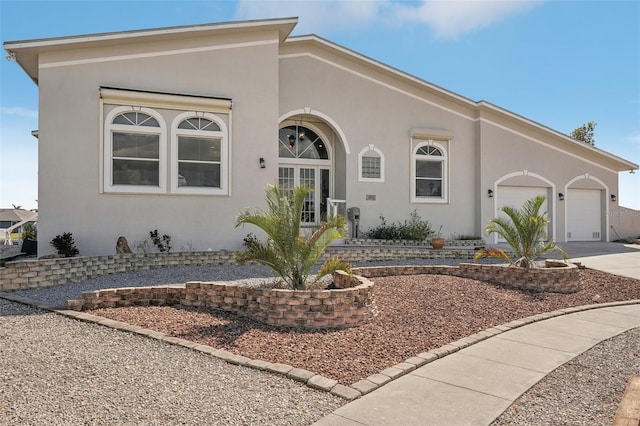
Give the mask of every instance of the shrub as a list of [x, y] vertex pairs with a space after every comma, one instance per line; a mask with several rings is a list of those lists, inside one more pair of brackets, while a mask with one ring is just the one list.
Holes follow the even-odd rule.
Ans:
[[507, 217], [503, 218], [495, 218], [489, 221], [485, 229], [487, 235], [498, 234], [505, 239], [515, 254], [515, 260], [511, 260], [508, 255], [499, 249], [481, 250], [476, 254], [475, 259], [486, 257], [493, 257], [511, 261], [513, 265], [527, 268], [535, 266], [534, 260], [546, 253], [559, 252], [565, 259], [569, 256], [560, 246], [550, 241], [544, 241], [547, 237], [546, 228], [549, 223], [549, 219], [546, 212], [539, 212], [546, 198], [545, 196], [537, 196], [525, 202], [520, 210], [508, 206], [502, 207], [501, 211], [505, 213]]
[[421, 218], [418, 214], [416, 210], [409, 214], [409, 219], [402, 222], [396, 222], [388, 224], [383, 216], [380, 216], [381, 224], [374, 228], [370, 229], [367, 233], [368, 238], [390, 240], [414, 240], [421, 241], [425, 240], [434, 234], [432, 227], [429, 221]]
[[66, 232], [61, 235], [57, 235], [50, 243], [57, 251], [58, 254], [62, 254], [66, 257], [73, 257], [79, 254], [79, 251], [76, 246], [71, 232]]
[[158, 249], [161, 252], [170, 252], [171, 248], [170, 242], [171, 244], [171, 236], [165, 234], [160, 237], [157, 229], [149, 232], [150, 236], [153, 243]]
[[31, 222], [28, 222], [22, 226], [22, 238], [25, 239], [33, 240], [37, 240], [37, 229], [35, 223]]
[[476, 240], [480, 240], [483, 238], [482, 237], [477, 235], [473, 235], [459, 234], [461, 235], [457, 235], [453, 238], [456, 240], [467, 241]]
[[267, 189], [266, 194], [268, 209], [264, 211], [253, 212], [247, 211], [238, 215], [235, 227], [245, 224], [253, 224], [263, 231], [268, 237], [263, 243], [252, 234], [247, 235], [244, 240], [245, 251], [236, 253], [236, 260], [240, 265], [251, 260], [269, 267], [281, 277], [289, 288], [296, 290], [305, 290], [324, 276], [338, 270], [350, 271], [350, 267], [347, 263], [335, 258], [331, 258], [323, 263], [315, 277], [311, 277], [311, 271], [320, 259], [326, 248], [334, 239], [342, 237], [346, 221], [340, 214], [325, 221], [308, 237], [301, 235], [301, 221], [304, 202], [310, 190], [304, 187], [297, 187], [283, 195], [277, 186], [270, 185]]

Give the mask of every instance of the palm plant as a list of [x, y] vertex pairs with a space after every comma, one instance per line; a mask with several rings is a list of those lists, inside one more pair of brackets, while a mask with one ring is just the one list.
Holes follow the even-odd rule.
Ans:
[[311, 190], [304, 187], [297, 187], [283, 195], [277, 186], [269, 185], [266, 192], [267, 211], [249, 212], [241, 213], [236, 220], [236, 227], [242, 224], [253, 224], [262, 230], [268, 236], [265, 242], [250, 238], [245, 250], [236, 254], [236, 261], [241, 264], [252, 261], [268, 266], [282, 278], [287, 286], [295, 290], [303, 290], [324, 276], [339, 269], [351, 273], [349, 264], [336, 258], [331, 258], [324, 263], [312, 279], [311, 272], [328, 245], [334, 240], [343, 236], [346, 221], [343, 216], [335, 216], [322, 223], [308, 238], [300, 234], [302, 213], [305, 199]]
[[497, 234], [504, 238], [516, 256], [514, 261], [503, 251], [498, 249], [482, 250], [475, 256], [476, 260], [483, 257], [494, 257], [510, 261], [516, 266], [528, 268], [534, 266], [534, 260], [546, 253], [559, 252], [565, 259], [569, 256], [560, 246], [551, 241], [544, 241], [547, 237], [546, 230], [549, 220], [546, 211], [540, 215], [539, 211], [546, 199], [546, 196], [538, 196], [526, 201], [521, 209], [505, 206], [500, 209], [508, 216], [504, 218], [493, 218], [486, 227], [485, 231], [488, 235]]

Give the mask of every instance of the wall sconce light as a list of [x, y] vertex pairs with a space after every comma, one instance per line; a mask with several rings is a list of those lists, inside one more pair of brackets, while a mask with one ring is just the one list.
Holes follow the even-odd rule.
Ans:
[[264, 158], [260, 157], [259, 160], [259, 162], [260, 168], [264, 169], [266, 167], [266, 163]]
[[493, 198], [493, 190], [491, 189], [489, 189], [487, 193], [488, 193], [488, 197], [491, 198]]
[[558, 193], [558, 197], [560, 201], [564, 201], [565, 197], [563, 193]]
[[610, 197], [611, 201], [614, 202], [618, 199], [617, 198], [615, 194], [611, 194]]

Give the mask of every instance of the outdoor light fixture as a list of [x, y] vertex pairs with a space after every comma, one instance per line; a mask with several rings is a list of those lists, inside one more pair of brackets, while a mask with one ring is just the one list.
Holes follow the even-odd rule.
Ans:
[[558, 196], [558, 197], [560, 201], [564, 201], [565, 197], [563, 193], [559, 193]]
[[262, 156], [261, 158], [260, 156], [259, 161], [260, 168], [264, 169], [266, 166], [265, 160]]
[[291, 135], [288, 135], [288, 139], [290, 147], [293, 148], [295, 144], [295, 136], [293, 134], [289, 134]]
[[493, 191], [494, 190], [490, 189], [488, 191], [488, 196], [489, 198], [493, 198]]
[[611, 201], [614, 202], [618, 199], [617, 198], [615, 194], [611, 194], [610, 197]]

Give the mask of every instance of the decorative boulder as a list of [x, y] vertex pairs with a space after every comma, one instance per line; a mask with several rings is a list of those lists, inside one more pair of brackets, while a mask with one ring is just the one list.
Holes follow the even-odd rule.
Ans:
[[127, 239], [123, 236], [119, 236], [117, 240], [116, 247], [116, 254], [132, 253], [132, 251], [128, 244], [128, 243]]

